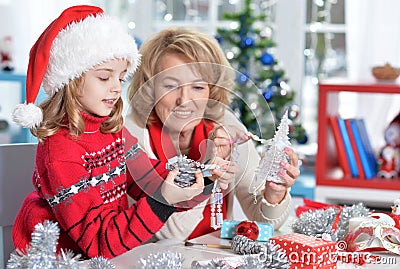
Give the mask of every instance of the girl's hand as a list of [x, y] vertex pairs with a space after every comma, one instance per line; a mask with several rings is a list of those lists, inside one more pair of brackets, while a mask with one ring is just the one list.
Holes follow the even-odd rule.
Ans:
[[264, 196], [267, 201], [272, 204], [277, 204], [281, 202], [285, 197], [287, 191], [295, 182], [295, 181], [300, 174], [300, 168], [297, 155], [292, 149], [287, 147], [285, 150], [286, 153], [289, 157], [290, 161], [289, 163], [285, 162], [281, 163], [282, 170], [279, 171], [279, 175], [285, 182], [280, 184], [268, 181], [266, 181], [265, 187]]
[[246, 132], [232, 125], [225, 126], [218, 126], [213, 129], [209, 134], [209, 140], [211, 140], [214, 147], [213, 151], [217, 157], [224, 159], [229, 159], [231, 155], [232, 151], [232, 145], [235, 143], [241, 144], [245, 142], [250, 139]]
[[170, 171], [163, 184], [161, 187], [161, 193], [165, 199], [169, 204], [175, 204], [183, 201], [187, 201], [202, 193], [204, 186], [204, 178], [199, 168], [195, 173], [196, 183], [188, 187], [183, 188], [178, 186], [174, 183], [174, 180], [178, 174], [179, 170], [177, 169], [172, 170], [174, 171]]
[[218, 180], [221, 189], [225, 190], [231, 182], [233, 182], [235, 175], [239, 170], [238, 166], [235, 162], [224, 160], [219, 157], [215, 157], [211, 162], [211, 164], [215, 164], [219, 166], [219, 168], [216, 168], [212, 170], [211, 171], [213, 175], [209, 178], [214, 181]]

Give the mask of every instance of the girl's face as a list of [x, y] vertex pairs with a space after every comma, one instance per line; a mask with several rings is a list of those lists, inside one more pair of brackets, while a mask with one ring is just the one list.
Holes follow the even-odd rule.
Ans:
[[123, 79], [127, 71], [128, 63], [126, 60], [111, 60], [98, 65], [85, 73], [85, 78], [83, 82], [83, 88], [82, 95], [78, 97], [78, 98], [83, 110], [92, 115], [99, 116], [108, 116], [111, 112], [118, 99], [121, 98], [122, 86]]
[[194, 129], [202, 119], [206, 108], [210, 92], [209, 84], [196, 72], [191, 69], [191, 65], [184, 56], [177, 54], [166, 54], [160, 60], [159, 66], [160, 70], [155, 79], [155, 101], [156, 99], [155, 111], [162, 123], [167, 127], [170, 132], [180, 132], [193, 131]]

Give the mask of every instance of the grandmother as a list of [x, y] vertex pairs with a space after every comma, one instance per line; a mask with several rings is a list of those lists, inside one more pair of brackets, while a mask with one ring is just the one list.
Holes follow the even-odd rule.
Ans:
[[156, 34], [141, 46], [142, 62], [139, 70], [135, 73], [128, 90], [130, 110], [125, 120], [125, 126], [133, 136], [137, 137], [142, 148], [150, 157], [166, 162], [172, 157], [182, 154], [193, 160], [203, 162], [213, 162], [219, 164], [223, 169], [213, 169], [213, 175], [205, 180], [205, 184], [218, 180], [224, 196], [222, 205], [216, 208], [207, 200], [193, 208], [174, 213], [160, 231], [155, 235], [155, 239], [178, 238], [182, 240], [193, 238], [213, 231], [210, 222], [217, 212], [222, 212], [224, 219], [232, 219], [234, 198], [236, 197], [247, 218], [255, 221], [271, 223], [277, 230], [289, 216], [291, 198], [289, 190], [300, 173], [297, 156], [291, 148], [285, 148], [289, 161], [281, 164], [282, 168], [280, 175], [284, 183], [280, 184], [268, 181], [258, 191], [255, 200], [251, 192], [251, 186], [255, 170], [259, 164], [260, 157], [253, 142], [248, 140], [246, 128], [234, 115], [228, 106], [230, 102], [235, 72], [231, 67], [218, 43], [213, 37], [197, 31], [179, 28], [169, 28]]

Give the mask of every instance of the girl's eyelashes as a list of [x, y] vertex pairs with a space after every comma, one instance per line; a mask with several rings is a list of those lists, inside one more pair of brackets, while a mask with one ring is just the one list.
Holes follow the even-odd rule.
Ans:
[[203, 90], [206, 88], [203, 86], [195, 86], [197, 85], [193, 86], [193, 89], [198, 91]]

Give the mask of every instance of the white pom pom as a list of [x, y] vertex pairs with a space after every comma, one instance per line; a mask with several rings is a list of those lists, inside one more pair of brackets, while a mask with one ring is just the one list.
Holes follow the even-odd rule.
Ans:
[[14, 122], [21, 126], [28, 128], [34, 128], [39, 125], [42, 121], [43, 117], [42, 110], [38, 107], [31, 103], [27, 104], [21, 104], [17, 105], [13, 113], [12, 118]]

